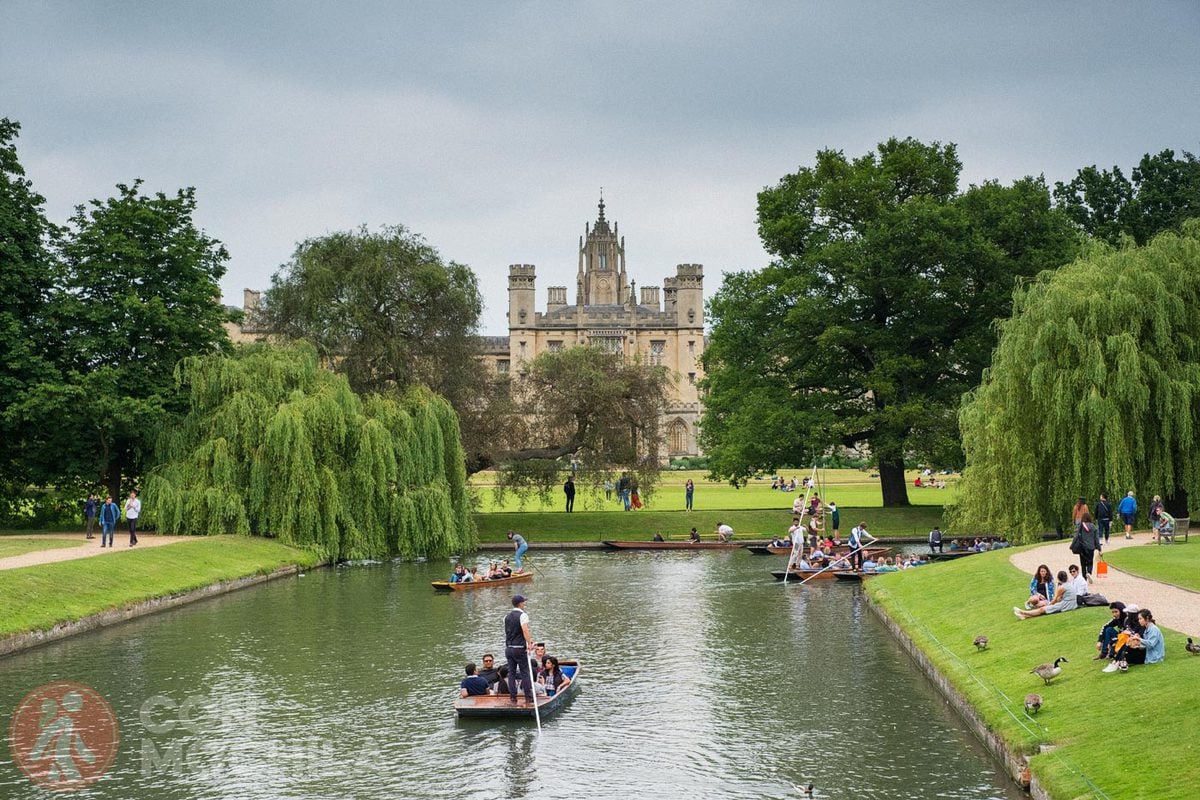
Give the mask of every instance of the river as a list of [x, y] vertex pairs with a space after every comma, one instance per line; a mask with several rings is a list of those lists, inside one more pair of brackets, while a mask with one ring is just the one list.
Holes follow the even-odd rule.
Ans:
[[[548, 653], [582, 660], [582, 691], [538, 733], [532, 723], [457, 720], [451, 710], [464, 662], [502, 648], [502, 616], [510, 609], [511, 587], [448, 595], [432, 593], [428, 581], [446, 579], [449, 563], [383, 564], [320, 570], [162, 613], [10, 657], [0, 663], [0, 706], [11, 711], [28, 692], [50, 681], [77, 681], [93, 687], [110, 702], [120, 726], [120, 750], [107, 774], [76, 797], [187, 800], [203, 798], [418, 798], [625, 797], [799, 798], [794, 784], [814, 783], [817, 798], [1023, 798], [868, 610], [860, 587], [837, 583], [782, 587], [766, 573], [783, 560], [734, 552], [680, 553], [536, 552], [536, 581], [522, 586], [535, 637], [548, 641]], [[47, 797], [7, 760], [0, 769], [0, 798]]]

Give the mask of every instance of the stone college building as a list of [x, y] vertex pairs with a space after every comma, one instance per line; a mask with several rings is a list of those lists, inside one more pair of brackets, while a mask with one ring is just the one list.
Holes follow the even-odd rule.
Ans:
[[701, 409], [697, 382], [701, 376], [699, 358], [705, 347], [704, 324], [703, 268], [700, 264], [677, 264], [674, 275], [663, 278], [662, 286], [637, 286], [627, 274], [624, 238], [619, 236], [618, 226], [605, 218], [605, 203], [601, 197], [597, 219], [580, 236], [574, 302], [568, 305], [568, 286], [548, 286], [544, 313], [535, 310], [536, 266], [529, 264], [509, 265], [508, 290], [508, 336], [482, 336], [482, 359], [497, 372], [519, 371], [523, 363], [544, 352], [588, 344], [631, 357], [638, 353], [648, 363], [665, 366], [678, 377], [662, 427], [668, 456], [698, 455], [697, 430]]

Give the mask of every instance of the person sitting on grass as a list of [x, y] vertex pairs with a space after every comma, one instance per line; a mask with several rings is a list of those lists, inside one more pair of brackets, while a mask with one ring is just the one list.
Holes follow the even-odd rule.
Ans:
[[1030, 583], [1029, 589], [1030, 595], [1025, 604], [1026, 609], [1036, 608], [1049, 604], [1054, 595], [1055, 589], [1053, 577], [1047, 565], [1041, 564], [1037, 569]]
[[1136, 627], [1126, 637], [1124, 632], [1119, 636], [1114, 660], [1102, 670], [1103, 672], [1126, 671], [1130, 665], [1161, 663], [1165, 656], [1165, 645], [1161, 632], [1157, 626], [1149, 609], [1138, 610]]
[[1077, 609], [1076, 595], [1074, 587], [1069, 580], [1066, 571], [1059, 571], [1057, 575], [1058, 586], [1050, 603], [1030, 610], [1013, 607], [1013, 612], [1018, 619], [1026, 619], [1038, 616]]
[[1122, 627], [1126, 605], [1118, 600], [1109, 604], [1111, 617], [1102, 628], [1099, 634], [1096, 645], [1099, 654], [1092, 660], [1110, 660], [1115, 658], [1115, 644]]

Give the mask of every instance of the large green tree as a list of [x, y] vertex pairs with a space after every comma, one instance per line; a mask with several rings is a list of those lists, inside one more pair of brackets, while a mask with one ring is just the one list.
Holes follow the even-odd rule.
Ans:
[[38, 482], [61, 484], [98, 481], [118, 497], [123, 483], [138, 478], [160, 426], [175, 407], [174, 367], [182, 358], [229, 347], [222, 324], [229, 316], [220, 302], [219, 281], [228, 258], [225, 248], [194, 225], [195, 193], [190, 187], [174, 194], [141, 195], [139, 182], [118, 186], [117, 196], [78, 207], [63, 238], [59, 255], [60, 273], [47, 309], [54, 335], [46, 346], [57, 375], [33, 386], [13, 409], [14, 416], [35, 435], [28, 442], [28, 456]]
[[32, 385], [45, 380], [53, 374], [53, 367], [45, 357], [48, 328], [46, 317], [47, 303], [54, 286], [54, 262], [50, 247], [54, 229], [47, 221], [44, 212], [44, 198], [34, 190], [19, 160], [15, 144], [20, 124], [8, 119], [0, 119], [0, 475], [14, 479], [27, 474], [26, 429], [11, 411]]
[[598, 485], [618, 471], [626, 471], [638, 480], [640, 493], [652, 495], [659, 468], [662, 435], [661, 424], [673, 378], [666, 369], [597, 348], [580, 346], [542, 353], [520, 372], [509, 376], [507, 386], [501, 385], [491, 409], [498, 417], [497, 428], [503, 435], [494, 441], [491, 456], [500, 467], [501, 489], [536, 490], [546, 497], [557, 491], [563, 470], [573, 464], [582, 483]]
[[1183, 220], [1200, 216], [1200, 159], [1186, 151], [1179, 157], [1169, 148], [1155, 155], [1145, 154], [1127, 179], [1118, 165], [1109, 170], [1102, 170], [1093, 165], [1079, 170], [1075, 178], [1068, 182], [1055, 183], [1054, 198], [1059, 205], [1089, 235], [1115, 246], [1119, 245], [1122, 236], [1129, 236], [1138, 244], [1145, 244], [1160, 231], [1179, 230]]
[[1182, 234], [1162, 233], [1146, 246], [1115, 250], [1096, 243], [1076, 262], [1042, 276], [1017, 292], [1012, 317], [1001, 324], [999, 343], [983, 381], [962, 407], [961, 422], [967, 462], [954, 519], [965, 529], [1011, 532], [1026, 542], [1068, 517], [1073, 500], [1081, 495], [1093, 498], [1106, 489], [1114, 500], [1129, 490], [1136, 491], [1144, 504], [1151, 494], [1162, 494], [1171, 512], [1186, 517], [1189, 499], [1200, 495], [1200, 314], [1200, 219], [1184, 223]]
[[281, 348], [266, 344], [241, 348], [232, 356], [217, 354], [185, 359], [177, 373], [189, 410], [179, 423], [164, 430], [159, 442], [159, 464], [148, 477], [144, 502], [162, 531], [187, 534], [239, 533], [271, 536], [337, 558], [377, 558], [399, 553], [407, 557], [443, 555], [474, 547], [475, 535], [467, 505], [465, 472], [456, 416], [445, 401], [420, 387], [411, 387], [402, 397], [373, 395], [361, 397], [352, 391], [345, 377], [320, 367], [314, 349], [309, 345]]
[[488, 448], [491, 430], [479, 390], [487, 379], [477, 357], [476, 333], [482, 302], [475, 275], [467, 266], [446, 260], [419, 236], [398, 225], [372, 231], [365, 228], [310, 239], [298, 245], [292, 259], [277, 271], [264, 298], [262, 323], [275, 334], [287, 339], [313, 342], [322, 358], [347, 377], [356, 392], [377, 392], [422, 383], [447, 398], [460, 416], [467, 458], [473, 462]]
[[976, 384], [994, 343], [993, 320], [1008, 314], [1015, 281], [1071, 259], [1078, 241], [1066, 216], [1052, 208], [1048, 189], [1041, 179], [1026, 178], [1006, 187], [992, 182], [959, 192], [960, 163], [955, 146], [893, 138], [853, 161], [836, 150], [819, 151], [814, 166], [802, 168], [758, 194], [758, 223], [763, 245], [776, 259], [764, 269], [730, 275], [710, 303], [712, 334], [703, 359], [707, 374], [702, 440], [714, 474], [738, 482], [763, 469], [809, 462], [829, 447], [866, 445], [879, 464], [884, 505], [908, 504], [903, 465], [910, 455], [949, 463], [959, 457], [954, 413], [962, 393]]

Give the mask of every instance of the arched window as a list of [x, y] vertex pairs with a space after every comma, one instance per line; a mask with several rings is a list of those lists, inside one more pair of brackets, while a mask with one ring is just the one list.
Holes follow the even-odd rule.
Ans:
[[684, 421], [677, 419], [668, 424], [668, 449], [671, 454], [687, 453], [688, 449], [688, 426]]

